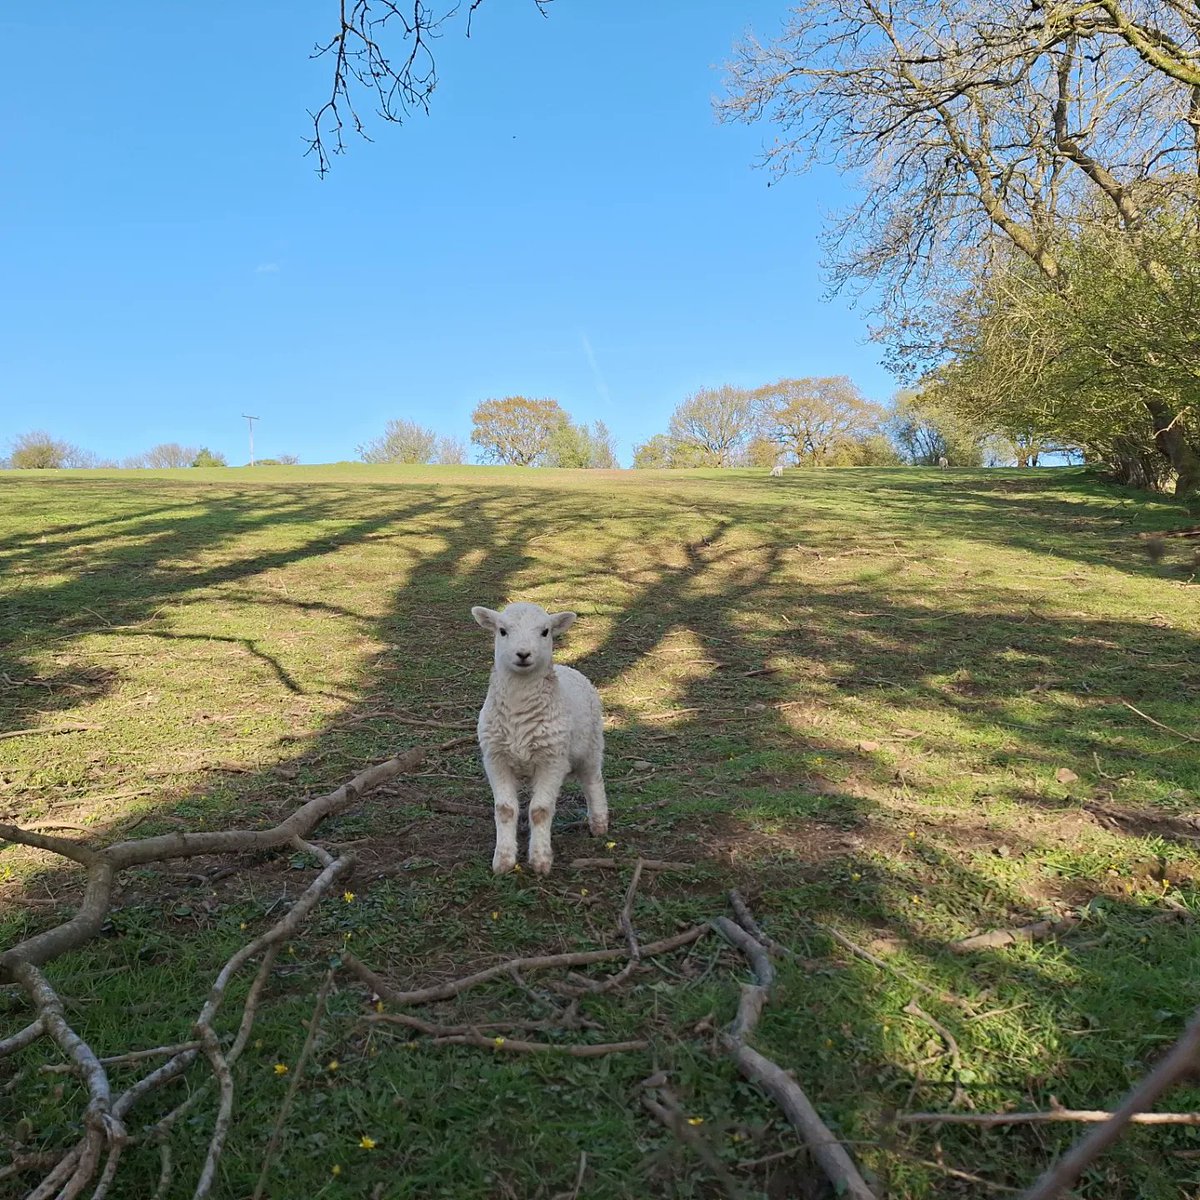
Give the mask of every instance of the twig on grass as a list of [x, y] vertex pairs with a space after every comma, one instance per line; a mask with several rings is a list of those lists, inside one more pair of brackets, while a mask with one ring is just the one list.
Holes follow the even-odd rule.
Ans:
[[[1063, 1107], [1053, 1107], [1045, 1110], [981, 1113], [956, 1113], [922, 1112], [897, 1114], [894, 1118], [895, 1124], [956, 1124], [991, 1128], [1015, 1124], [1039, 1124], [1060, 1122], [1102, 1124], [1112, 1120], [1118, 1115], [1118, 1111], [1092, 1110], [1076, 1110]], [[1121, 1124], [1200, 1126], [1200, 1112], [1144, 1112], [1138, 1111], [1128, 1116]]]
[[950, 1104], [956, 1106], [963, 1105], [973, 1108], [973, 1103], [963, 1087], [960, 1078], [962, 1067], [961, 1053], [957, 1041], [947, 1028], [923, 1010], [913, 999], [905, 1007], [902, 1011], [926, 1023], [936, 1031], [946, 1044], [954, 1077], [954, 1093]]
[[278, 1150], [284, 1127], [302, 1079], [304, 1070], [311, 1056], [326, 1003], [333, 982], [335, 968], [329, 967], [317, 995], [313, 1010], [309, 1020], [307, 1034], [273, 1127], [269, 1141], [263, 1156], [262, 1167], [251, 1200], [260, 1200], [275, 1156]]
[[[695, 869], [695, 863], [650, 859], [638, 859], [644, 871], [689, 871]], [[574, 869], [621, 869], [625, 864], [613, 858], [589, 858], [585, 857], [573, 859], [568, 865]]]
[[[417, 1005], [452, 998], [471, 988], [514, 970], [521, 971], [583, 966], [624, 957], [627, 952], [624, 947], [604, 950], [571, 952], [553, 955], [513, 958], [467, 976], [407, 992], [399, 991], [347, 951], [342, 954], [342, 963], [387, 1003], [398, 1006]], [[707, 932], [707, 925], [698, 925], [677, 935], [640, 947], [643, 958], [665, 953], [695, 941]]]
[[745, 955], [756, 976], [755, 984], [743, 984], [737, 1014], [733, 1022], [721, 1036], [722, 1044], [747, 1079], [763, 1088], [780, 1106], [838, 1193], [856, 1200], [875, 1200], [875, 1196], [840, 1142], [834, 1137], [796, 1081], [776, 1064], [746, 1044], [745, 1040], [754, 1030], [768, 998], [774, 975], [766, 949], [744, 929], [726, 918], [717, 917], [713, 926]]
[[734, 1200], [743, 1200], [744, 1192], [729, 1170], [706, 1140], [686, 1119], [682, 1109], [672, 1092], [662, 1086], [644, 1093], [641, 1098], [644, 1107], [683, 1144], [693, 1151], [713, 1173], [721, 1183], [727, 1196]]
[[1022, 942], [1029, 942], [1053, 937], [1072, 928], [1076, 923], [1075, 918], [1065, 917], [1058, 920], [1045, 920], [1023, 926], [989, 931], [950, 943], [946, 947], [952, 952], [958, 954], [970, 953], [977, 950], [998, 948]]
[[617, 1043], [554, 1043], [532, 1042], [506, 1038], [502, 1036], [488, 1037], [478, 1033], [471, 1032], [432, 1038], [432, 1044], [457, 1044], [477, 1046], [481, 1048], [509, 1052], [541, 1053], [548, 1052], [583, 1058], [598, 1057], [614, 1053], [649, 1050], [650, 1043], [644, 1040], [635, 1040]]
[[1127, 701], [1121, 699], [1121, 704], [1149, 723], [1190, 743], [1200, 743], [1200, 737], [1185, 733], [1161, 722], [1150, 716]]
[[85, 724], [64, 724], [55, 726], [36, 727], [0, 732], [0, 739], [5, 739], [30, 736], [42, 736], [95, 730], [97, 726]]

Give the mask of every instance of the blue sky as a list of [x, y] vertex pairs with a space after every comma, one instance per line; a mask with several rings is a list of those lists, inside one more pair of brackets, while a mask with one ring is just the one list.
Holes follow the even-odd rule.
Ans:
[[204, 4], [130, 0], [120, 5], [27, 5], [0, 18], [7, 114], [0, 216], [0, 344], [5, 374], [0, 402], [0, 444], [35, 426], [106, 456], [121, 457], [166, 440], [205, 445], [246, 461], [245, 411], [259, 415], [257, 454], [297, 453], [305, 463], [348, 459], [392, 417], [409, 417], [466, 439], [477, 401], [510, 394], [556, 397], [578, 420], [605, 420], [627, 465], [632, 445], [663, 429], [676, 402], [701, 385], [758, 385], [783, 375], [850, 374], [871, 399], [886, 400], [894, 386], [866, 339], [866, 319], [845, 301], [823, 302], [817, 238], [823, 214], [844, 202], [844, 182], [827, 172], [773, 185], [752, 164], [771, 129], [717, 125], [710, 106], [733, 42], [746, 27], [773, 34], [785, 11], [783, 0], [628, 2], [558, 0], [545, 20], [529, 0], [486, 0], [468, 41], [457, 22], [437, 45], [441, 82], [430, 113], [399, 128], [371, 119], [372, 144], [353, 138], [324, 181], [303, 154], [307, 115], [329, 92], [330, 64], [308, 59], [314, 41], [330, 32], [335, 0], [217, 0]]

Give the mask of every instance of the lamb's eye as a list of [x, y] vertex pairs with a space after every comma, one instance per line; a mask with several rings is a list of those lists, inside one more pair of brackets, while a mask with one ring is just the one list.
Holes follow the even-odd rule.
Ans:
[[507, 631], [502, 628], [499, 630], [500, 636], [505, 637], [507, 636]]
[[548, 636], [548, 629], [543, 629], [541, 632], [541, 636], [544, 637]]

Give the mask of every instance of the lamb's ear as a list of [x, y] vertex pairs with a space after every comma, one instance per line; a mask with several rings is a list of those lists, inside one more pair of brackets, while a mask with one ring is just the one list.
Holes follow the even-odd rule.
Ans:
[[556, 636], [565, 632], [576, 620], [577, 614], [573, 612], [567, 611], [550, 615], [551, 630]]
[[494, 633], [497, 628], [500, 614], [491, 609], [481, 606], [474, 606], [471, 610], [472, 615], [477, 623], [486, 630]]

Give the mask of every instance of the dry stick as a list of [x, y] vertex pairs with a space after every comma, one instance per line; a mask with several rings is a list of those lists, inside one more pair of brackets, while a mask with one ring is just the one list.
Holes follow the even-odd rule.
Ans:
[[951, 1177], [979, 1185], [991, 1191], [1015, 1194], [1019, 1189], [994, 1182], [974, 1174], [951, 1167], [933, 1160], [918, 1159], [917, 1162], [924, 1166], [938, 1170]]
[[[622, 948], [575, 952], [510, 959], [468, 976], [408, 992], [399, 991], [367, 967], [352, 954], [346, 951], [341, 955], [343, 964], [387, 1003], [399, 1006], [416, 1005], [452, 998], [471, 988], [508, 972], [561, 967], [584, 966], [625, 956], [628, 950]], [[676, 935], [641, 947], [642, 958], [668, 952], [695, 941], [707, 932], [707, 925], [699, 925]]]
[[1187, 734], [1163, 723], [1143, 712], [1125, 700], [1120, 700], [1121, 704], [1151, 724], [1184, 740], [1193, 743], [1200, 743], [1200, 737]]
[[[1078, 1110], [1056, 1107], [1051, 1109], [1022, 1112], [960, 1113], [923, 1112], [898, 1114], [894, 1117], [895, 1124], [948, 1124], [971, 1125], [988, 1128], [1014, 1124], [1039, 1124], [1061, 1122], [1100, 1124], [1112, 1121], [1121, 1111], [1089, 1110]], [[1137, 1111], [1122, 1120], [1123, 1124], [1200, 1126], [1200, 1112], [1145, 1112]]]
[[36, 1041], [45, 1034], [45, 1028], [43, 1020], [39, 1018], [9, 1037], [0, 1041], [0, 1058], [19, 1051]]
[[[201, 1043], [197, 1041], [191, 1041], [176, 1044], [160, 1046], [129, 1052], [119, 1055], [103, 1057], [98, 1060], [104, 1066], [133, 1062], [156, 1057], [173, 1056], [186, 1051], [200, 1048]], [[46, 1064], [38, 1067], [38, 1072], [42, 1074], [68, 1073], [75, 1069], [71, 1064]]]
[[409, 1013], [365, 1013], [361, 1019], [369, 1024], [389, 1024], [402, 1026], [433, 1037], [446, 1037], [460, 1034], [492, 1032], [499, 1033], [546, 1031], [574, 1028], [601, 1028], [594, 1022], [584, 1022], [573, 1015], [569, 1020], [556, 1018], [520, 1022], [490, 1022], [471, 1024], [445, 1025], [429, 1022]]
[[84, 724], [65, 724], [60, 726], [38, 727], [0, 732], [0, 739], [5, 739], [26, 736], [35, 736], [61, 734], [94, 730], [97, 726]]
[[[642, 869], [646, 871], [689, 871], [695, 869], [695, 863], [648, 859], [639, 859]], [[619, 869], [625, 865], [614, 858], [578, 858], [571, 861], [568, 865], [574, 869]]]
[[613, 1053], [647, 1050], [650, 1042], [642, 1040], [613, 1043], [552, 1043], [530, 1042], [499, 1037], [489, 1038], [477, 1033], [465, 1033], [432, 1038], [432, 1044], [465, 1044], [483, 1048], [515, 1052], [548, 1052], [583, 1058], [598, 1057]]
[[1021, 942], [1033, 941], [1054, 936], [1070, 929], [1077, 923], [1074, 919], [1065, 917], [1058, 920], [1046, 920], [1019, 927], [994, 930], [949, 943], [946, 948], [957, 954], [971, 953], [976, 950], [998, 948]]
[[635, 897], [644, 867], [644, 860], [639, 858], [626, 893], [622, 909], [618, 919], [618, 928], [625, 936], [629, 950], [630, 964], [640, 962], [641, 954], [632, 922], [632, 910]]
[[743, 985], [737, 1014], [729, 1029], [722, 1034], [722, 1043], [746, 1078], [764, 1088], [780, 1106], [838, 1193], [854, 1200], [877, 1200], [844, 1148], [832, 1134], [795, 1080], [776, 1064], [745, 1044], [745, 1038], [753, 1032], [767, 999], [774, 976], [766, 950], [742, 928], [726, 918], [718, 917], [712, 922], [715, 928], [746, 955], [756, 976], [756, 984]]
[[[1156, 1067], [1133, 1088], [1119, 1107], [1104, 1124], [1076, 1143], [1069, 1152], [1052, 1164], [1025, 1194], [1022, 1200], [1049, 1200], [1074, 1183], [1090, 1163], [1120, 1137], [1126, 1125], [1141, 1118], [1171, 1115], [1149, 1113], [1145, 1111], [1165, 1092], [1194, 1071], [1200, 1049], [1200, 1010], [1196, 1011], [1184, 1032]], [[1194, 1123], [1200, 1123], [1200, 1114], [1190, 1114]]]
[[947, 1046], [954, 1075], [954, 1093], [950, 1104], [956, 1106], [964, 1104], [968, 1107], [974, 1107], [961, 1082], [962, 1061], [960, 1049], [957, 1041], [948, 1029], [927, 1013], [912, 999], [902, 1011], [928, 1024], [938, 1033]]
[[301, 1082], [303, 1071], [311, 1056], [329, 992], [333, 982], [334, 970], [331, 966], [327, 971], [316, 998], [306, 1037], [274, 1125], [264, 1156], [261, 1171], [251, 1200], [260, 1200], [264, 1190], [274, 1156], [277, 1152], [286, 1120]]

